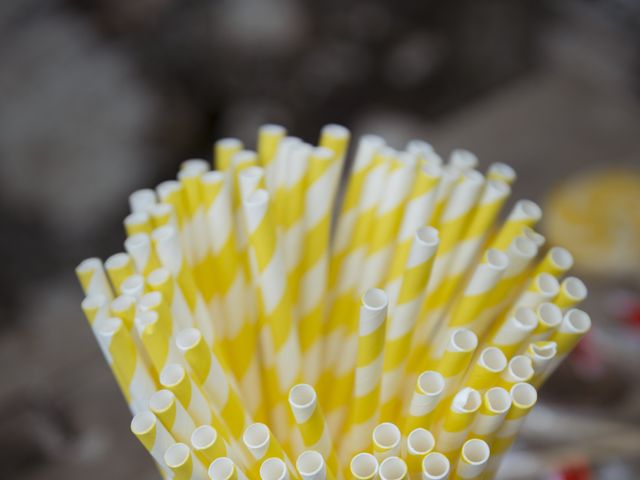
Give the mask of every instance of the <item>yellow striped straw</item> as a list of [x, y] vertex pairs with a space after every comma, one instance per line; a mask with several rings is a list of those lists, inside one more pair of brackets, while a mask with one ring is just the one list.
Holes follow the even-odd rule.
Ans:
[[173, 206], [167, 203], [160, 203], [156, 204], [150, 208], [149, 213], [151, 217], [153, 228], [158, 228], [167, 225], [172, 225], [175, 229], [177, 225], [176, 222], [175, 215]]
[[341, 163], [347, 152], [351, 135], [349, 130], [344, 126], [336, 124], [326, 124], [321, 130], [318, 146], [332, 150]]
[[243, 443], [253, 458], [251, 464], [250, 472], [258, 473], [261, 463], [269, 458], [278, 458], [282, 460], [286, 463], [288, 469], [292, 471], [293, 466], [288, 456], [280, 443], [272, 433], [268, 426], [262, 423], [253, 423], [247, 427], [243, 434], [242, 439]]
[[170, 469], [165, 465], [163, 456], [167, 449], [176, 442], [168, 431], [151, 411], [144, 410], [134, 416], [131, 422], [130, 428], [132, 432], [150, 454], [165, 477], [171, 478], [172, 473]]
[[406, 452], [402, 455], [406, 459], [408, 470], [408, 476], [410, 480], [419, 480], [422, 476], [422, 459], [433, 450], [435, 446], [435, 439], [433, 435], [430, 431], [423, 428], [416, 428], [409, 433], [406, 442]]
[[[371, 430], [378, 421], [379, 413], [379, 403], [383, 364], [385, 331], [388, 303], [387, 297], [383, 290], [377, 289], [369, 289], [362, 297], [361, 303], [356, 367], [354, 377], [353, 396], [351, 402], [348, 421], [340, 448], [345, 461], [354, 453], [367, 447]], [[342, 398], [342, 402], [348, 402], [351, 392], [339, 392], [345, 394]]]
[[109, 302], [113, 299], [113, 292], [110, 285], [103, 265], [100, 259], [94, 257], [83, 260], [76, 268], [75, 271], [85, 296], [96, 294], [104, 295]]
[[153, 271], [147, 275], [146, 280], [147, 288], [152, 292], [157, 292], [161, 294], [163, 299], [170, 311], [172, 322], [176, 330], [192, 327], [194, 326], [193, 316], [189, 308], [187, 301], [180, 288], [176, 283], [171, 273], [168, 269], [162, 267]]
[[541, 386], [547, 372], [557, 355], [557, 346], [556, 342], [548, 341], [540, 341], [536, 342], [530, 343], [525, 352], [525, 355], [531, 359], [534, 372], [532, 379], [528, 382], [538, 389]]
[[408, 477], [408, 468], [406, 462], [398, 456], [391, 456], [381, 462], [379, 468], [379, 476], [380, 480], [406, 480]]
[[214, 427], [205, 424], [198, 427], [193, 431], [190, 438], [190, 442], [192, 450], [205, 466], [210, 464], [216, 459], [227, 455], [229, 448], [225, 442]]
[[532, 379], [534, 372], [532, 361], [530, 358], [524, 355], [516, 355], [510, 359], [506, 367], [501, 374], [500, 382], [496, 382], [505, 388], [509, 389], [514, 385], [518, 383], [527, 382]]
[[471, 365], [462, 382], [464, 386], [474, 389], [482, 393], [498, 382], [500, 378], [500, 374], [504, 371], [507, 366], [507, 359], [503, 352], [498, 348], [494, 347], [485, 347], [479, 354], [475, 362]]
[[250, 422], [250, 418], [244, 407], [243, 403], [235, 386], [230, 382], [231, 378], [223, 366], [219, 357], [207, 347], [201, 333], [196, 329], [185, 329], [178, 333], [176, 343], [189, 366], [194, 379], [200, 386], [216, 407], [230, 429], [235, 439], [240, 441], [243, 431]]
[[143, 211], [132, 213], [126, 216], [123, 222], [125, 230], [127, 236], [131, 236], [140, 233], [147, 234], [151, 233], [153, 226], [150, 214]]
[[552, 275], [557, 278], [559, 278], [573, 266], [573, 257], [569, 251], [562, 247], [551, 247], [542, 260], [537, 266], [533, 273], [533, 277], [541, 273], [547, 273]]
[[448, 458], [444, 455], [438, 452], [432, 452], [425, 456], [422, 462], [422, 480], [448, 480], [450, 471], [450, 463]]
[[444, 415], [439, 427], [434, 430], [436, 438], [438, 451], [446, 455], [451, 460], [457, 458], [458, 453], [473, 423], [476, 413], [479, 409], [482, 402], [480, 393], [472, 388], [466, 387], [460, 390], [454, 397], [448, 410]]
[[207, 473], [204, 466], [187, 445], [183, 443], [175, 443], [168, 448], [164, 455], [164, 463], [173, 471], [173, 480], [202, 480], [207, 478]]
[[354, 456], [350, 462], [349, 469], [351, 478], [355, 480], [372, 480], [376, 479], [378, 475], [379, 463], [375, 456], [369, 453], [363, 452]]
[[178, 442], [189, 442], [192, 433], [195, 429], [195, 424], [193, 420], [182, 404], [171, 391], [164, 389], [156, 392], [149, 398], [149, 408]]
[[301, 357], [297, 328], [293, 316], [291, 293], [287, 280], [284, 263], [277, 243], [275, 227], [272, 216], [272, 209], [269, 204], [270, 194], [264, 190], [258, 190], [245, 199], [244, 203], [252, 264], [252, 269], [258, 285], [263, 322], [261, 333], [261, 343], [267, 370], [267, 389], [274, 396], [270, 401], [271, 410], [270, 414], [276, 434], [281, 438], [286, 438], [288, 424], [285, 404], [288, 391], [298, 380], [300, 375]]
[[371, 440], [373, 447], [373, 453], [377, 460], [381, 462], [386, 459], [400, 455], [402, 446], [401, 442], [402, 438], [400, 430], [394, 423], [388, 422], [383, 422], [375, 427], [371, 435]]
[[134, 274], [129, 277], [123, 282], [121, 286], [122, 294], [134, 297], [138, 301], [144, 295], [145, 291], [145, 281], [144, 276], [138, 274]]
[[318, 452], [314, 450], [306, 450], [297, 457], [296, 464], [296, 469], [302, 480], [325, 480], [328, 478], [332, 478], [332, 474], [327, 470], [326, 463], [322, 455]]
[[445, 381], [443, 376], [439, 372], [433, 371], [425, 371], [417, 379], [415, 390], [412, 395], [407, 416], [406, 417], [402, 431], [406, 434], [420, 428], [430, 428], [433, 420], [433, 416], [445, 392]]
[[209, 478], [212, 480], [247, 480], [247, 476], [234, 462], [230, 457], [221, 456], [211, 462], [208, 471]]
[[279, 125], [271, 124], [267, 124], [260, 127], [258, 131], [257, 150], [259, 164], [268, 172], [267, 176], [269, 177], [268, 184], [271, 186], [272, 182], [271, 178], [275, 175], [271, 172], [275, 167], [273, 162], [280, 143], [286, 134], [286, 129]]
[[502, 225], [491, 242], [490, 247], [501, 250], [505, 250], [516, 236], [520, 235], [524, 227], [532, 228], [542, 217], [542, 210], [537, 204], [529, 200], [519, 200], [514, 206], [507, 218]]
[[527, 343], [539, 341], [548, 339], [556, 329], [562, 321], [563, 315], [562, 310], [555, 304], [546, 302], [541, 304], [536, 308], [537, 322], [536, 328], [526, 340]]
[[231, 166], [232, 158], [245, 147], [239, 139], [230, 137], [217, 140], [214, 144], [213, 149], [214, 167], [219, 171], [225, 171]]
[[487, 335], [487, 345], [500, 348], [506, 356], [510, 357], [516, 353], [521, 345], [536, 328], [538, 324], [538, 318], [535, 311], [529, 307], [518, 307], [513, 314], [507, 316], [503, 322], [498, 321], [495, 325], [494, 331]]
[[[117, 297], [110, 303], [109, 308], [110, 316], [120, 318], [124, 323], [127, 328], [130, 332], [134, 326], [137, 303], [136, 299], [134, 297], [127, 295], [122, 295]], [[134, 338], [139, 349], [139, 346], [136, 338]]]
[[507, 185], [511, 185], [516, 181], [517, 175], [515, 171], [512, 167], [507, 164], [500, 162], [494, 162], [488, 167], [487, 174], [487, 179], [490, 180], [500, 181], [506, 183]]
[[135, 191], [129, 195], [128, 200], [129, 206], [132, 213], [146, 212], [155, 205], [157, 201], [155, 191], [151, 189], [140, 189]]
[[553, 302], [561, 308], [561, 309], [566, 310], [574, 307], [581, 303], [586, 297], [588, 292], [585, 284], [579, 279], [575, 277], [567, 277], [561, 282], [559, 292], [557, 297]]
[[463, 445], [461, 450], [460, 459], [456, 467], [454, 474], [453, 479], [458, 480], [473, 480], [482, 478], [483, 473], [487, 467], [490, 457], [490, 449], [488, 444], [484, 441], [480, 439], [475, 438], [466, 441]]
[[511, 397], [508, 391], [500, 387], [494, 387], [489, 389], [483, 394], [482, 403], [472, 426], [470, 433], [472, 437], [490, 441], [495, 433], [502, 425], [512, 403]]
[[132, 338], [121, 319], [115, 318], [108, 318], [98, 328], [97, 336], [108, 363], [125, 389], [124, 393], [132, 411], [136, 413], [147, 409], [149, 396], [156, 390], [156, 383], [144, 364]]
[[510, 312], [512, 312], [519, 307], [526, 307], [537, 308], [541, 303], [553, 301], [559, 293], [559, 284], [557, 279], [548, 273], [541, 273], [532, 279], [528, 285], [520, 295], [513, 303]]
[[285, 462], [280, 458], [272, 457], [265, 460], [261, 465], [259, 471], [260, 480], [289, 480], [290, 476], [290, 471]]
[[109, 257], [105, 262], [104, 266], [106, 270], [113, 289], [116, 295], [120, 295], [123, 293], [121, 287], [125, 279], [136, 273], [132, 259], [127, 253], [121, 252]]
[[329, 470], [335, 477], [342, 477], [338, 467], [338, 462], [327, 423], [323, 413], [318, 402], [316, 393], [312, 386], [307, 384], [298, 384], [291, 389], [289, 395], [289, 403], [296, 423], [300, 432], [305, 449], [317, 450], [324, 458], [327, 464]]
[[418, 314], [424, 298], [426, 288], [430, 275], [435, 253], [439, 243], [437, 230], [431, 227], [421, 227], [416, 231], [410, 254], [404, 272], [396, 305], [391, 309], [386, 334], [384, 349], [383, 374], [380, 395], [381, 410], [380, 415], [380, 421], [397, 421], [396, 417], [402, 405], [402, 389], [411, 342]]
[[165, 366], [171, 363], [181, 362], [182, 359], [175, 345], [171, 340], [171, 332], [165, 323], [161, 321], [159, 314], [155, 311], [139, 311], [136, 316], [135, 321], [136, 330], [146, 353], [151, 362], [156, 378], [160, 375], [160, 373]]
[[560, 363], [566, 357], [582, 338], [591, 328], [591, 318], [587, 313], [579, 309], [570, 309], [565, 314], [562, 321], [555, 332], [549, 338], [549, 340], [555, 342], [557, 346], [557, 355], [552, 364], [547, 370], [543, 376], [543, 381], [550, 376]]

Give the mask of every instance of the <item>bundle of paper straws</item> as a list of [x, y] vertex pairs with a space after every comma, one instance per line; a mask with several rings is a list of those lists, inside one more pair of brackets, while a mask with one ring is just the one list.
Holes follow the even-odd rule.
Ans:
[[259, 129], [256, 152], [245, 150], [239, 139], [223, 139], [214, 144], [214, 171], [207, 160], [185, 160], [176, 179], [130, 195], [131, 214], [123, 221], [127, 234], [124, 250], [105, 260], [86, 259], [76, 269], [86, 297], [81, 305], [134, 417], [130, 428], [150, 453], [164, 478], [205, 479], [319, 480], [350, 477], [362, 480], [492, 478], [537, 397], [536, 391], [590, 328], [590, 316], [574, 307], [587, 296], [584, 284], [574, 276], [561, 279], [574, 262], [569, 252], [558, 246], [540, 254], [545, 238], [533, 229], [542, 212], [533, 201], [518, 200], [502, 223], [497, 220], [516, 174], [507, 164], [493, 163], [484, 175], [476, 171], [477, 159], [470, 151], [454, 150], [446, 165], [427, 142], [410, 141], [403, 151], [393, 150], [377, 135], [362, 136], [349, 166], [345, 160], [351, 133], [337, 124], [323, 127], [317, 148], [289, 135], [283, 127], [268, 124]]

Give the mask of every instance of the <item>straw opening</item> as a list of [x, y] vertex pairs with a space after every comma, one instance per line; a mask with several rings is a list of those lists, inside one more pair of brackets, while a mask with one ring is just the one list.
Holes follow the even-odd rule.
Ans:
[[161, 267], [156, 269], [149, 273], [147, 277], [149, 284], [153, 285], [157, 285], [166, 282], [169, 278], [170, 274], [169, 270], [163, 267]]
[[507, 179], [512, 180], [516, 178], [516, 173], [514, 169], [510, 166], [504, 163], [500, 162], [494, 162], [489, 167], [489, 171], [497, 174]]
[[425, 455], [433, 449], [435, 445], [435, 440], [433, 434], [424, 428], [417, 428], [410, 432], [407, 439], [407, 446], [410, 453], [416, 455]]
[[164, 390], [159, 390], [152, 395], [149, 400], [149, 408], [154, 412], [161, 412], [166, 410], [170, 407], [174, 400], [174, 395], [170, 390], [162, 389]]
[[125, 252], [121, 252], [110, 256], [105, 262], [105, 267], [108, 269], [117, 269], [122, 267], [129, 262], [129, 257]]
[[563, 282], [564, 288], [568, 296], [575, 300], [583, 300], [587, 295], [587, 288], [585, 284], [579, 279], [575, 277], [569, 277]]
[[478, 342], [478, 338], [472, 331], [468, 329], [463, 328], [454, 331], [451, 336], [451, 344], [454, 349], [458, 351], [467, 352], [474, 350], [477, 346]]
[[380, 465], [379, 471], [379, 475], [382, 480], [400, 480], [407, 475], [407, 466], [405, 462], [398, 457], [389, 457], [384, 460]]
[[111, 310], [117, 312], [125, 311], [133, 306], [136, 302], [135, 298], [129, 295], [120, 295], [113, 300], [110, 305]]
[[106, 297], [102, 294], [90, 294], [81, 301], [81, 307], [86, 310], [92, 310], [97, 309], [105, 305], [107, 301]]
[[448, 475], [450, 468], [450, 463], [446, 456], [436, 451], [425, 456], [422, 463], [423, 473], [431, 480], [440, 480], [444, 478]]
[[141, 435], [149, 432], [155, 425], [157, 420], [154, 414], [148, 411], [143, 411], [134, 416], [131, 422], [131, 431], [136, 435]]
[[534, 311], [529, 307], [519, 307], [514, 314], [514, 318], [518, 326], [526, 330], [531, 330], [535, 328], [537, 324], [538, 319]]
[[333, 137], [346, 138], [350, 136], [349, 130], [345, 127], [341, 125], [337, 124], [328, 124], [322, 128], [322, 132]]
[[530, 378], [534, 373], [531, 359], [523, 355], [515, 355], [509, 362], [509, 370], [512, 375], [519, 381], [525, 381]]
[[573, 264], [573, 257], [570, 252], [566, 249], [562, 247], [552, 247], [549, 251], [549, 255], [552, 262], [559, 268], [563, 270], [568, 270]]
[[547, 342], [541, 343], [537, 342], [531, 344], [531, 351], [536, 357], [541, 359], [546, 360], [553, 358], [556, 354], [557, 350], [557, 346], [556, 342]]
[[253, 449], [258, 449], [262, 448], [268, 444], [270, 437], [270, 433], [268, 428], [265, 424], [261, 423], [255, 423], [248, 426], [243, 435], [243, 441], [248, 448]]
[[162, 301], [162, 294], [156, 291], [152, 292], [146, 294], [142, 296], [138, 302], [139, 307], [143, 310], [148, 310], [159, 305]]
[[102, 263], [98, 257], [94, 257], [83, 260], [76, 268], [76, 270], [81, 273], [83, 272], [96, 270], [102, 268]]
[[542, 215], [542, 211], [540, 207], [534, 202], [530, 200], [521, 200], [518, 202], [522, 211], [526, 216], [535, 220], [539, 220]]
[[515, 238], [513, 242], [513, 246], [518, 254], [526, 258], [530, 258], [534, 257], [537, 253], [537, 248], [534, 242], [524, 236], [520, 236]]
[[487, 183], [487, 187], [492, 189], [496, 191], [501, 197], [510, 193], [511, 189], [508, 184], [503, 181], [499, 180], [489, 180]]
[[424, 371], [418, 378], [418, 384], [420, 391], [426, 395], [434, 396], [441, 394], [444, 390], [445, 384], [444, 377], [439, 372], [433, 371]]
[[392, 449], [398, 445], [401, 439], [401, 434], [399, 428], [395, 424], [388, 422], [377, 425], [373, 432], [373, 439], [374, 443], [383, 449], [388, 450]]
[[202, 182], [209, 185], [218, 183], [224, 181], [224, 173], [219, 170], [212, 170], [205, 173], [200, 177]]
[[219, 457], [214, 460], [211, 464], [208, 471], [209, 476], [213, 480], [226, 480], [232, 477], [235, 469], [235, 466], [232, 460], [227, 457]]
[[378, 468], [378, 461], [372, 454], [366, 453], [361, 453], [354, 456], [350, 464], [351, 473], [358, 479], [368, 479], [373, 478], [377, 474]]
[[416, 234], [416, 239], [420, 242], [426, 246], [436, 246], [439, 241], [439, 234], [437, 229], [433, 227], [428, 226], [424, 226], [417, 229]]
[[479, 439], [472, 439], [467, 441], [466, 441], [462, 448], [462, 456], [465, 462], [474, 465], [480, 465], [484, 463], [489, 459], [490, 451], [488, 444], [484, 441]]
[[139, 311], [135, 318], [135, 323], [138, 328], [142, 330], [147, 326], [153, 324], [157, 322], [159, 318], [157, 312], [150, 310], [145, 311]]
[[367, 308], [373, 310], [381, 310], [387, 307], [388, 303], [387, 295], [383, 290], [376, 288], [368, 289], [365, 293], [362, 298], [363, 305]]
[[511, 403], [511, 399], [509, 394], [504, 388], [498, 387], [493, 387], [486, 392], [485, 397], [489, 408], [492, 412], [499, 413], [503, 413], [510, 409]]
[[169, 225], [165, 225], [160, 227], [153, 230], [152, 235], [153, 240], [157, 242], [161, 242], [165, 241], [169, 239], [175, 235], [175, 229]]
[[264, 480], [282, 480], [287, 477], [287, 473], [286, 466], [283, 460], [278, 458], [272, 457], [263, 462], [260, 468], [260, 477]]
[[503, 252], [499, 250], [495, 249], [488, 249], [486, 255], [486, 261], [489, 266], [494, 269], [498, 270], [502, 270], [506, 269], [509, 263], [508, 256]]
[[556, 305], [551, 303], [542, 303], [538, 308], [538, 314], [540, 321], [548, 327], [548, 328], [552, 328], [560, 324], [562, 320], [562, 312], [560, 308]]
[[176, 344], [180, 350], [187, 350], [195, 347], [201, 338], [201, 333], [197, 329], [193, 328], [187, 328], [179, 332], [176, 338]]
[[590, 329], [591, 325], [591, 320], [589, 315], [585, 312], [581, 310], [577, 309], [571, 309], [565, 316], [567, 324], [572, 332], [581, 334], [586, 332]]
[[184, 368], [180, 365], [176, 364], [168, 364], [162, 369], [160, 376], [160, 383], [164, 386], [174, 386], [179, 384], [183, 380], [185, 376], [185, 372]]
[[184, 464], [188, 460], [190, 453], [188, 446], [182, 443], [177, 443], [170, 446], [166, 451], [164, 455], [164, 459], [166, 464], [171, 468], [176, 468]]
[[478, 391], [469, 387], [465, 387], [456, 394], [452, 402], [452, 408], [455, 408], [457, 411], [465, 413], [471, 413], [475, 411], [480, 407], [481, 401], [481, 397]]
[[250, 194], [245, 200], [245, 204], [249, 206], [256, 206], [264, 204], [268, 202], [269, 198], [269, 194], [266, 190], [262, 189], [258, 189]]
[[111, 317], [104, 321], [100, 327], [100, 334], [102, 335], [111, 336], [117, 332], [123, 325], [122, 320], [116, 317]]
[[531, 385], [527, 383], [518, 383], [511, 388], [510, 394], [512, 398], [513, 403], [520, 408], [526, 409], [532, 407], [536, 403], [537, 399], [537, 392], [535, 388]]
[[558, 293], [559, 289], [559, 284], [556, 278], [551, 275], [546, 273], [541, 273], [536, 279], [536, 283], [539, 289], [544, 295], [549, 296], [554, 296]]
[[194, 430], [191, 436], [191, 440], [192, 446], [196, 449], [201, 450], [209, 447], [215, 443], [218, 437], [217, 431], [212, 427], [208, 425], [202, 425]]
[[[125, 217], [124, 221], [125, 225], [134, 225], [138, 224], [145, 223], [149, 220], [149, 214], [145, 211], [138, 211], [130, 214]], [[132, 235], [135, 236], [137, 235]]]
[[298, 384], [291, 388], [289, 395], [289, 400], [294, 407], [302, 409], [311, 407], [316, 401], [316, 393], [312, 386], [307, 384]]
[[486, 347], [482, 352], [480, 356], [480, 363], [487, 369], [493, 372], [499, 372], [503, 370], [507, 365], [507, 361], [506, 357], [502, 351], [498, 348], [494, 347]]
[[324, 460], [322, 456], [318, 451], [309, 450], [300, 454], [296, 462], [296, 467], [300, 474], [306, 476], [311, 476], [318, 475], [322, 470], [324, 466]]
[[125, 279], [121, 286], [121, 290], [126, 294], [131, 294], [142, 293], [144, 286], [144, 276], [137, 274], [135, 274], [130, 276]]

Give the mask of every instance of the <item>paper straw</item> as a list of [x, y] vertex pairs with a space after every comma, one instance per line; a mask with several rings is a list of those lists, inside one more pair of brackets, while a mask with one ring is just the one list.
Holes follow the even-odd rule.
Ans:
[[480, 407], [481, 403], [481, 395], [475, 390], [466, 386], [454, 396], [449, 409], [444, 415], [440, 428], [436, 430], [437, 447], [438, 451], [449, 456], [450, 460], [456, 456], [458, 450], [462, 445], [473, 422], [476, 413]]
[[191, 447], [196, 456], [200, 459], [204, 466], [209, 465], [217, 459], [226, 456], [229, 448], [214, 428], [209, 425], [202, 425], [194, 430], [191, 435], [190, 440]]
[[145, 233], [139, 233], [130, 236], [126, 239], [124, 245], [127, 252], [131, 257], [138, 273], [146, 276], [152, 271], [160, 267], [161, 265], [152, 245], [149, 235]]
[[538, 319], [536, 328], [532, 334], [527, 340], [529, 343], [547, 339], [559, 325], [562, 320], [563, 316], [562, 310], [554, 304], [545, 302], [539, 305], [536, 310], [536, 314]]
[[187, 220], [188, 215], [184, 190], [183, 186], [176, 180], [164, 181], [156, 187], [156, 191], [160, 200], [164, 203], [170, 204], [173, 208], [176, 222], [171, 226], [180, 232], [179, 241], [182, 252], [185, 261], [188, 265], [192, 265], [194, 253], [193, 239], [189, 230]]
[[477, 413], [470, 431], [470, 436], [486, 440], [490, 440], [498, 429], [501, 427], [512, 403], [511, 397], [508, 391], [500, 387], [494, 387], [489, 389], [483, 394], [482, 403]]
[[531, 359], [529, 357], [522, 355], [516, 355], [510, 359], [507, 366], [502, 373], [500, 384], [506, 388], [510, 388], [515, 384], [529, 381], [534, 376], [534, 371]]
[[416, 386], [410, 401], [409, 410], [403, 426], [403, 432], [406, 434], [420, 428], [430, 428], [436, 408], [443, 397], [445, 392], [445, 381], [443, 376], [439, 372], [433, 371], [425, 371], [417, 379]]
[[454, 478], [467, 480], [472, 479], [479, 479], [486, 468], [490, 457], [490, 449], [488, 445], [485, 441], [478, 439], [469, 439], [463, 445], [461, 452], [460, 459], [456, 467]]
[[307, 450], [298, 456], [296, 463], [296, 469], [303, 480], [327, 480], [327, 470], [325, 461], [323, 457], [319, 452], [312, 450]]
[[242, 439], [243, 443], [250, 453], [253, 458], [253, 466], [251, 470], [256, 472], [260, 469], [259, 465], [268, 458], [278, 458], [285, 462], [290, 470], [293, 466], [285, 451], [280, 443], [265, 424], [261, 423], [253, 423], [247, 427], [243, 434]]
[[230, 378], [221, 363], [219, 357], [208, 348], [204, 341], [202, 334], [196, 329], [185, 329], [178, 333], [176, 340], [176, 344], [189, 366], [194, 379], [201, 387], [217, 408], [230, 429], [235, 439], [239, 441], [245, 428], [250, 422], [250, 418], [236, 389], [230, 382]]
[[192, 433], [195, 429], [195, 424], [193, 420], [182, 404], [171, 391], [164, 389], [156, 392], [149, 397], [149, 408], [178, 442], [189, 442]]
[[558, 295], [559, 289], [559, 283], [552, 275], [545, 273], [541, 273], [532, 279], [530, 283], [518, 298], [514, 302], [511, 311], [512, 312], [519, 307], [526, 307], [537, 308], [541, 303], [551, 301]]
[[534, 276], [544, 272], [552, 275], [557, 278], [559, 278], [573, 266], [573, 257], [569, 251], [561, 247], [551, 247], [543, 259], [539, 264], [534, 271]]
[[81, 307], [86, 318], [94, 333], [97, 335], [98, 329], [109, 317], [109, 304], [107, 299], [108, 298], [101, 294], [91, 294], [84, 298], [81, 303]]
[[285, 463], [281, 458], [272, 457], [265, 460], [260, 467], [259, 473], [261, 480], [288, 480], [290, 476], [289, 471]]
[[422, 476], [423, 480], [448, 480], [450, 469], [450, 462], [446, 456], [438, 452], [432, 452], [425, 456], [422, 462]]
[[289, 393], [289, 403], [296, 423], [301, 435], [305, 449], [317, 450], [324, 458], [327, 463], [329, 469], [335, 476], [340, 476], [336, 454], [332, 442], [331, 435], [324, 416], [317, 399], [316, 391], [309, 384], [300, 384], [293, 386]]
[[535, 330], [538, 324], [538, 318], [535, 311], [529, 307], [518, 307], [513, 314], [507, 316], [505, 321], [496, 323], [495, 332], [488, 335], [487, 345], [501, 348], [505, 355], [509, 357], [515, 354], [524, 340]]
[[335, 152], [335, 155], [341, 162], [346, 154], [350, 137], [350, 131], [344, 126], [336, 124], [329, 124], [324, 126], [321, 130], [320, 138], [318, 144], [320, 147], [327, 148]]
[[167, 203], [159, 203], [151, 207], [149, 211], [154, 229], [167, 225], [173, 226], [175, 229], [177, 225], [173, 206]]
[[545, 237], [531, 228], [524, 226], [521, 234], [530, 240], [534, 242], [539, 249], [543, 247], [546, 241]]
[[541, 219], [542, 212], [539, 206], [535, 203], [529, 200], [521, 200], [516, 203], [505, 221], [495, 236], [491, 243], [491, 247], [502, 250], [506, 249], [515, 237], [522, 233], [522, 227], [532, 227]]
[[422, 459], [434, 449], [435, 445], [435, 440], [431, 432], [423, 428], [416, 428], [408, 434], [406, 444], [406, 452], [404, 455], [406, 459], [408, 470], [408, 477], [412, 480], [417, 480], [421, 478], [422, 472]]
[[427, 142], [422, 140], [416, 139], [410, 139], [405, 146], [405, 150], [410, 153], [416, 155], [419, 159], [423, 160], [429, 156], [433, 155], [435, 152], [433, 146]]
[[113, 292], [108, 280], [102, 263], [100, 259], [94, 257], [83, 260], [76, 268], [75, 271], [84, 293], [86, 296], [96, 294], [104, 295], [109, 302], [113, 297]]
[[[387, 309], [388, 305], [387, 297], [383, 290], [377, 289], [369, 289], [362, 297], [359, 326], [358, 347], [353, 394], [346, 430], [346, 435], [340, 447], [345, 458], [349, 458], [353, 453], [366, 448], [369, 440], [369, 433], [377, 422], [379, 414], [380, 387], [382, 376]], [[343, 401], [348, 402], [346, 397]]]
[[400, 429], [394, 424], [387, 421], [376, 426], [373, 430], [371, 437], [374, 455], [379, 463], [386, 459], [399, 455], [400, 455], [401, 449], [401, 434]]
[[136, 330], [146, 353], [147, 353], [152, 365], [156, 376], [158, 376], [165, 366], [171, 363], [180, 362], [182, 359], [175, 345], [171, 340], [171, 332], [161, 320], [157, 312], [153, 311], [139, 311], [135, 319], [135, 324]]
[[146, 410], [135, 415], [132, 420], [130, 426], [131, 431], [138, 439], [155, 461], [162, 473], [166, 476], [172, 476], [171, 470], [165, 465], [163, 456], [167, 449], [176, 442], [175, 440], [154, 414]]
[[[259, 128], [258, 133], [257, 150], [259, 163], [266, 170], [273, 169], [272, 164], [279, 144], [286, 134], [286, 129], [280, 125], [270, 124], [265, 124]], [[272, 176], [271, 172], [268, 176]]]
[[588, 293], [587, 288], [581, 280], [575, 277], [568, 277], [561, 282], [559, 292], [557, 297], [554, 301], [554, 303], [564, 310], [565, 310], [575, 307], [585, 299]]
[[187, 445], [183, 443], [175, 443], [168, 448], [163, 456], [165, 464], [174, 472], [174, 480], [201, 480], [206, 479], [207, 473], [205, 468], [199, 460], [195, 457], [193, 453]]
[[116, 295], [120, 295], [123, 293], [121, 287], [125, 279], [136, 273], [132, 259], [128, 254], [121, 252], [122, 253], [117, 253], [109, 257], [105, 262], [104, 266], [106, 270], [113, 289]]
[[153, 292], [157, 292], [161, 294], [163, 299], [170, 310], [171, 314], [171, 318], [176, 330], [193, 327], [194, 323], [193, 316], [186, 300], [181, 290], [169, 270], [162, 267], [151, 272], [146, 278], [146, 283], [149, 290]]
[[418, 168], [412, 191], [406, 201], [402, 220], [399, 227], [392, 260], [390, 266], [385, 289], [389, 296], [391, 304], [395, 304], [402, 277], [414, 238], [416, 231], [420, 228], [428, 224], [432, 211], [435, 206], [436, 193], [442, 170], [439, 166], [434, 166], [422, 164]]
[[212, 480], [246, 480], [247, 476], [237, 467], [233, 460], [227, 457], [218, 457], [210, 465], [208, 471], [209, 478]]
[[143, 211], [139, 212], [132, 213], [126, 216], [123, 222], [127, 236], [132, 236], [136, 234], [150, 234], [154, 227], [149, 213]]
[[460, 177], [461, 173], [460, 169], [454, 166], [449, 163], [443, 167], [440, 181], [436, 193], [435, 205], [430, 220], [430, 225], [437, 228], [438, 226], [449, 197], [457, 181]]
[[119, 383], [125, 390], [123, 391], [132, 411], [136, 413], [147, 409], [149, 396], [156, 390], [155, 381], [144, 364], [128, 331], [121, 320], [117, 318], [108, 318], [98, 328], [97, 337], [107, 358], [108, 363], [116, 376], [120, 378]]
[[280, 143], [274, 160], [275, 168], [274, 177], [270, 183], [267, 168], [265, 170], [267, 190], [271, 193], [272, 212], [273, 220], [279, 235], [282, 233], [285, 228], [286, 212], [288, 205], [287, 199], [289, 170], [298, 149], [305, 145], [300, 138], [296, 137], [287, 136]]
[[129, 195], [128, 200], [129, 206], [132, 213], [147, 212], [152, 206], [156, 204], [156, 195], [154, 190], [150, 189], [140, 189], [135, 191]]
[[143, 296], [145, 289], [145, 281], [144, 276], [138, 274], [134, 274], [126, 278], [121, 285], [121, 290], [123, 295], [133, 296], [137, 301]]
[[127, 295], [122, 295], [117, 297], [110, 303], [109, 308], [110, 316], [120, 318], [124, 323], [127, 329], [131, 331], [134, 325], [137, 303], [134, 297]]
[[570, 309], [565, 314], [562, 321], [555, 332], [549, 338], [549, 340], [555, 342], [557, 346], [557, 354], [556, 358], [543, 376], [545, 380], [555, 369], [559, 364], [571, 351], [581, 339], [591, 328], [591, 319], [587, 313], [578, 309]]
[[238, 138], [223, 138], [215, 142], [213, 148], [213, 154], [215, 169], [222, 171], [227, 170], [231, 164], [232, 159], [234, 155], [243, 149], [243, 144]]
[[503, 372], [507, 366], [507, 359], [503, 352], [498, 348], [494, 347], [486, 347], [480, 353], [477, 359], [466, 374], [463, 385], [471, 388], [477, 390], [482, 393], [489, 388], [497, 383], [500, 377], [501, 372]]
[[462, 173], [466, 173], [470, 170], [476, 168], [478, 164], [478, 159], [476, 155], [469, 151], [465, 149], [458, 149], [453, 150], [450, 155], [449, 160], [449, 164], [458, 170]]
[[525, 355], [531, 359], [534, 372], [532, 379], [528, 382], [538, 389], [541, 385], [548, 368], [550, 368], [553, 361], [557, 355], [557, 345], [555, 342], [547, 341], [537, 341], [539, 342], [530, 343], [525, 352]]
[[404, 480], [408, 478], [408, 470], [406, 462], [402, 459], [396, 456], [392, 456], [385, 459], [380, 463], [379, 470], [379, 476], [380, 480]]
[[509, 185], [513, 184], [517, 177], [515, 170], [510, 166], [504, 163], [500, 162], [493, 162], [489, 167], [487, 171], [487, 180], [494, 180], [503, 182]]
[[359, 480], [374, 480], [378, 476], [379, 463], [375, 456], [369, 453], [359, 453], [353, 457], [350, 463], [350, 473], [352, 479]]

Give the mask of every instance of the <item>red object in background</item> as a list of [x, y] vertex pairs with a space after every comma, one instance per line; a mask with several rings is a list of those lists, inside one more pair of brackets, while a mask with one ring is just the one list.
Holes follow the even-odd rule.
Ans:
[[592, 478], [590, 466], [586, 464], [574, 465], [566, 468], [560, 472], [559, 479], [564, 480], [589, 480]]
[[640, 329], [640, 302], [635, 301], [626, 308], [622, 319], [625, 324], [632, 328], [636, 329]]
[[591, 332], [589, 332], [576, 346], [569, 358], [571, 363], [577, 371], [586, 377], [592, 378], [596, 378], [605, 372], [605, 365], [602, 358], [594, 344]]

